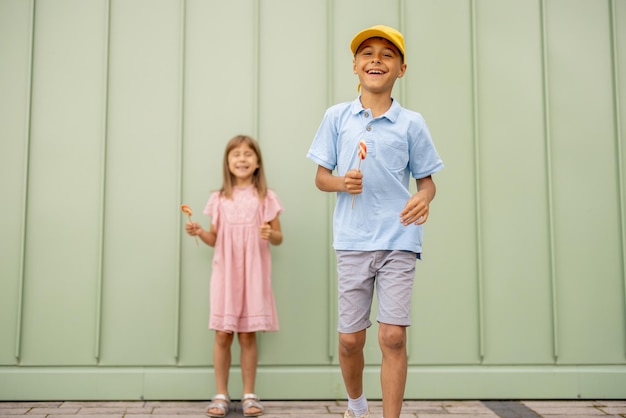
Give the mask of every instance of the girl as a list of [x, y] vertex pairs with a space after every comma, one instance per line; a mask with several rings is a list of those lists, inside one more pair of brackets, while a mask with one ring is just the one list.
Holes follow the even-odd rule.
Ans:
[[241, 351], [240, 360], [244, 393], [241, 401], [244, 416], [258, 416], [263, 414], [263, 407], [254, 392], [258, 356], [256, 338], [256, 331], [278, 331], [278, 322], [271, 284], [271, 257], [269, 244], [278, 245], [282, 243], [283, 237], [278, 216], [283, 208], [275, 192], [267, 188], [260, 149], [257, 142], [249, 136], [237, 135], [226, 144], [223, 167], [223, 185], [221, 190], [212, 193], [203, 212], [212, 218], [210, 229], [205, 231], [197, 222], [187, 222], [186, 227], [187, 234], [197, 236], [208, 245], [215, 247], [213, 259], [210, 289], [210, 317], [209, 328], [215, 330], [214, 352], [213, 357], [217, 394], [213, 397], [206, 414], [212, 417], [223, 417], [228, 414], [230, 406], [228, 382], [233, 336], [237, 333]]

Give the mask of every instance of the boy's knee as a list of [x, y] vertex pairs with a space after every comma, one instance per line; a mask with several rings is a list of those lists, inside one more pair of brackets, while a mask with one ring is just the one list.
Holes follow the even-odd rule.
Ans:
[[401, 350], [405, 348], [406, 344], [406, 328], [402, 326], [392, 325], [384, 324], [386, 325], [381, 324], [379, 331], [379, 343], [381, 348], [385, 348], [393, 350]]
[[349, 355], [359, 351], [363, 350], [365, 343], [365, 336], [364, 332], [359, 332], [355, 333], [351, 333], [347, 334], [339, 333], [339, 348], [343, 354]]

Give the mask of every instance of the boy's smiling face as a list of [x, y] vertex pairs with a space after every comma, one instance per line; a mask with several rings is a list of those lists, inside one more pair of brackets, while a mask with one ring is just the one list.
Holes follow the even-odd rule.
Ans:
[[362, 43], [357, 50], [353, 62], [353, 72], [358, 75], [361, 87], [365, 91], [376, 94], [386, 93], [390, 94], [396, 79], [402, 77], [406, 70], [406, 65], [400, 52], [393, 43], [383, 38], [369, 38]]

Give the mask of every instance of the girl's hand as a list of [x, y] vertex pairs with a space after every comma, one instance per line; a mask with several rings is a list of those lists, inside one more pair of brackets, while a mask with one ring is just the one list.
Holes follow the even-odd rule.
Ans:
[[187, 222], [185, 226], [186, 232], [191, 236], [197, 236], [201, 234], [203, 230], [199, 224], [200, 223], [194, 222]]
[[259, 227], [260, 238], [265, 240], [269, 240], [271, 235], [272, 231], [271, 227], [269, 223], [265, 223]]

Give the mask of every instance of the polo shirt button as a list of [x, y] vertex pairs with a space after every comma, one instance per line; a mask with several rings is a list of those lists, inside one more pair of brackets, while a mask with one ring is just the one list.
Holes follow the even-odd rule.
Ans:
[[366, 129], [368, 132], [372, 130], [370, 129], [372, 129], [370, 125], [369, 124], [366, 128]]
[[364, 115], [365, 118], [369, 118], [369, 113], [367, 112], [365, 112]]

